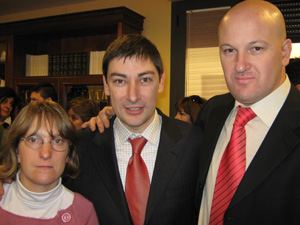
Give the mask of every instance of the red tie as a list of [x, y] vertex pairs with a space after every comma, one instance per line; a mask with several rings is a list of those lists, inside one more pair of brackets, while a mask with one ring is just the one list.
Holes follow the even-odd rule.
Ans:
[[144, 224], [146, 209], [150, 187], [150, 182], [147, 168], [141, 156], [141, 152], [147, 141], [144, 137], [140, 137], [135, 139], [128, 139], [131, 143], [133, 152], [132, 156], [129, 160], [127, 170], [125, 189], [125, 193], [131, 216], [133, 220], [134, 225], [142, 225]]
[[246, 162], [246, 156], [245, 152], [246, 142], [246, 135], [244, 126], [257, 115], [249, 108], [243, 108], [239, 106], [238, 110], [234, 124], [230, 140], [224, 153], [222, 157], [217, 176], [216, 181], [214, 192], [212, 205], [210, 217], [210, 225], [223, 225], [223, 220], [224, 214], [245, 172]]

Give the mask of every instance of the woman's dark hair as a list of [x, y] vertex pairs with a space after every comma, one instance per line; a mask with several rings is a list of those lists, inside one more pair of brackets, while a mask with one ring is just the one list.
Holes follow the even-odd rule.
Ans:
[[206, 101], [206, 100], [197, 95], [191, 95], [193, 96], [185, 97], [184, 97], [178, 100], [174, 107], [176, 112], [178, 112], [182, 110], [187, 114], [191, 115], [190, 116], [191, 123], [195, 123], [199, 112], [202, 107]]
[[67, 110], [68, 112], [71, 108], [77, 115], [79, 115], [83, 122], [87, 122], [88, 121], [93, 117], [97, 116], [99, 112], [99, 107], [93, 100], [80, 98], [75, 98], [68, 102], [67, 106]]
[[0, 87], [0, 104], [1, 104], [8, 98], [12, 98], [14, 99], [14, 103], [13, 108], [11, 114], [11, 115], [13, 114], [15, 109], [19, 102], [19, 99], [17, 95], [13, 89], [9, 87]]

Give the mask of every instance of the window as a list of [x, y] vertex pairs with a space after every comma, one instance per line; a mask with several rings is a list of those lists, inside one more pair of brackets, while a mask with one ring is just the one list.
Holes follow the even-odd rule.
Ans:
[[217, 8], [187, 11], [186, 51], [185, 74], [185, 96], [198, 95], [203, 98], [208, 99], [215, 95], [227, 93], [228, 91], [225, 81], [219, 57], [218, 38], [218, 27], [219, 23], [222, 18], [231, 7], [221, 7]]

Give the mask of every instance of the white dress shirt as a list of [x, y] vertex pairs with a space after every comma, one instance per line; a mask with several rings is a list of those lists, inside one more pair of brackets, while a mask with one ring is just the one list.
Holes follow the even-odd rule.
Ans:
[[134, 139], [134, 138], [142, 136], [148, 140], [142, 151], [141, 155], [146, 165], [148, 171], [150, 182], [151, 183], [153, 173], [156, 159], [157, 153], [160, 137], [162, 123], [161, 118], [155, 109], [155, 114], [153, 120], [149, 125], [141, 134], [137, 133], [133, 133], [128, 130], [117, 117], [114, 123], [114, 133], [115, 141], [116, 155], [118, 163], [119, 171], [124, 191], [125, 191], [126, 176], [127, 170], [128, 161], [132, 155], [132, 148], [131, 144], [128, 140], [129, 138]]
[[[288, 95], [291, 85], [287, 75], [284, 83], [278, 88], [270, 94], [261, 100], [250, 106], [257, 116], [245, 125], [246, 135], [246, 171], [254, 157], [278, 114]], [[198, 225], [209, 225], [210, 214], [215, 185], [218, 169], [222, 156], [229, 141], [233, 127], [233, 125], [237, 112], [237, 107], [242, 104], [236, 101], [234, 107], [228, 117], [224, 125], [218, 140], [212, 159], [209, 169], [203, 193], [199, 216]]]

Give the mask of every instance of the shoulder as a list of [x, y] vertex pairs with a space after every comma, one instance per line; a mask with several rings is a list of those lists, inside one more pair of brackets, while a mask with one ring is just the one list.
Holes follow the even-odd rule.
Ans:
[[92, 203], [93, 202], [91, 202], [80, 194], [79, 193], [75, 193], [74, 197], [74, 201], [73, 203], [74, 205], [78, 205], [78, 207], [86, 210], [89, 209], [93, 209], [94, 207]]
[[199, 143], [199, 145], [202, 141], [202, 132], [201, 128], [195, 126], [186, 122], [173, 118], [171, 118], [165, 115], [160, 111], [158, 110], [159, 114], [162, 118], [162, 135], [166, 135], [176, 143], [178, 144], [181, 143], [187, 143], [190, 145], [194, 143], [195, 144]]
[[234, 105], [235, 101], [233, 97], [230, 93], [226, 93], [228, 94], [218, 95], [213, 97], [208, 100], [204, 105], [200, 111], [198, 115], [198, 117], [196, 121], [196, 126], [204, 127], [203, 126], [203, 122], [208, 120], [210, 117], [213, 120], [217, 117], [223, 116], [230, 112]]
[[225, 93], [227, 94], [218, 95], [214, 96], [207, 101], [203, 108], [213, 108], [218, 107], [224, 105], [232, 104], [235, 100], [231, 94], [229, 93]]

